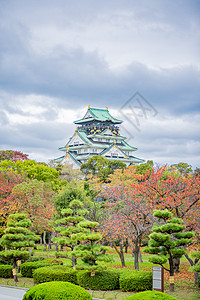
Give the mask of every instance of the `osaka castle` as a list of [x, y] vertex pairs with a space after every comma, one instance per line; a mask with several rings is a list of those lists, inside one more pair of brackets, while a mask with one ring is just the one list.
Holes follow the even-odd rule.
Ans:
[[119, 160], [125, 163], [127, 166], [144, 162], [144, 160], [134, 156], [134, 152], [138, 149], [126, 143], [126, 137], [122, 136], [120, 133], [119, 125], [124, 121], [115, 118], [110, 114], [108, 108], [104, 109], [92, 108], [91, 109], [90, 104], [86, 113], [83, 118], [73, 122], [77, 125], [74, 133], [65, 146], [58, 148], [65, 153], [63, 156], [54, 160], [55, 162], [63, 164], [68, 164], [72, 165], [73, 169], [79, 169], [82, 163], [86, 163], [88, 159], [95, 155], [99, 155], [109, 160]]

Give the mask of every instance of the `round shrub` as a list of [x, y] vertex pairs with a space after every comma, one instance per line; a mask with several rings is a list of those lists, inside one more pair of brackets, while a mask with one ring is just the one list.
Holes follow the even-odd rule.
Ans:
[[54, 266], [52, 267], [45, 267], [39, 268], [33, 271], [33, 278], [35, 283], [41, 283], [53, 281], [65, 281], [77, 284], [77, 279], [76, 275], [77, 271], [66, 267], [67, 266]]
[[11, 278], [13, 277], [12, 272], [12, 266], [8, 265], [0, 265], [0, 277], [5, 278]]
[[33, 276], [33, 272], [34, 270], [42, 267], [55, 265], [62, 264], [64, 263], [60, 260], [56, 259], [45, 259], [45, 260], [33, 262], [26, 262], [22, 264], [21, 263], [20, 269], [22, 276], [25, 277], [32, 278]]
[[91, 276], [91, 272], [89, 271], [81, 271], [77, 273], [77, 284], [85, 288], [89, 288], [93, 290], [99, 289], [102, 290], [114, 290], [119, 288], [119, 276], [116, 272], [108, 271], [96, 271], [94, 276]]
[[53, 282], [49, 282], [40, 284], [33, 287], [28, 291], [26, 293], [23, 298], [23, 300], [41, 300], [39, 299], [47, 300], [51, 299], [52, 300], [82, 300], [92, 300], [92, 298], [90, 294], [85, 290], [81, 287], [80, 287], [68, 282], [64, 282], [57, 281]]
[[147, 300], [176, 300], [178, 299], [171, 296], [166, 294], [165, 294], [161, 292], [155, 291], [147, 291], [143, 292], [140, 292], [136, 294], [130, 296], [125, 299], [128, 300], [142, 300], [140, 299]]
[[152, 272], [150, 271], [134, 271], [136, 272], [129, 273], [125, 273], [120, 276], [119, 281], [119, 285], [121, 290], [126, 292], [131, 291], [139, 291], [152, 290]]

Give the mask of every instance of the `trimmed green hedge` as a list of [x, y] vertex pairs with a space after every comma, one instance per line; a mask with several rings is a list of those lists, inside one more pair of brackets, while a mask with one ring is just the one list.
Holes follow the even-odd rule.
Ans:
[[26, 293], [23, 298], [23, 300], [51, 300], [49, 299], [56, 300], [86, 300], [92, 300], [92, 298], [90, 294], [85, 290], [81, 287], [80, 287], [68, 282], [64, 282], [57, 281], [53, 282], [49, 282], [40, 284], [33, 287], [28, 291]]
[[59, 281], [70, 282], [76, 284], [77, 284], [77, 279], [76, 275], [77, 271], [66, 267], [67, 266], [54, 266], [52, 267], [44, 267], [37, 269], [33, 271], [33, 278], [35, 283], [41, 283], [53, 281]]
[[33, 262], [26, 262], [22, 264], [21, 263], [20, 269], [22, 276], [25, 277], [32, 278], [33, 276], [33, 271], [36, 269], [47, 266], [57, 265], [61, 265], [64, 263], [60, 260], [56, 259], [45, 259], [45, 260]]
[[77, 273], [77, 284], [85, 288], [89, 288], [93, 290], [99, 289], [102, 290], [114, 290], [119, 288], [119, 274], [118, 276], [117, 272], [111, 271], [96, 271], [94, 276], [91, 276], [91, 272], [89, 271], [81, 271]]
[[0, 277], [5, 278], [11, 278], [13, 277], [12, 272], [12, 266], [8, 265], [0, 265]]
[[155, 291], [147, 291], [143, 292], [140, 292], [136, 294], [132, 295], [125, 299], [128, 300], [155, 300], [153, 299], [162, 300], [177, 300], [177, 298], [175, 298], [169, 295], [165, 294], [161, 292]]
[[134, 291], [139, 291], [152, 290], [152, 272], [150, 271], [134, 271], [136, 272], [125, 273], [120, 276], [119, 281], [119, 285], [121, 290], [125, 292]]

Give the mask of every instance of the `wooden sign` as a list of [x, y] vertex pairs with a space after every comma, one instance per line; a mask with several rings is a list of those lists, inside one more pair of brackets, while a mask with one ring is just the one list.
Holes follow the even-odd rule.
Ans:
[[160, 292], [164, 292], [164, 271], [163, 267], [161, 267], [153, 266], [153, 290], [160, 291]]

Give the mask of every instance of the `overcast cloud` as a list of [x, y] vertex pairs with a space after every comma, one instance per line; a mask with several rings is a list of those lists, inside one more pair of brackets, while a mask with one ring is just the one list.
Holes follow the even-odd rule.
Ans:
[[[182, 161], [192, 164], [193, 168], [200, 167], [200, 142], [199, 138], [200, 124], [200, 30], [200, 4], [198, 0], [143, 0], [139, 2], [135, 0], [111, 0], [107, 1], [79, 0], [72, 1], [64, 0], [28, 0], [0, 0], [0, 132], [1, 150], [11, 149], [21, 151], [38, 161], [47, 161], [63, 154], [57, 150], [66, 143], [73, 133], [75, 128], [73, 121], [83, 116], [89, 103], [92, 107], [103, 108], [107, 106], [112, 114], [124, 120], [122, 127], [122, 133], [127, 136], [129, 143], [138, 148], [135, 155], [146, 160], [152, 160], [160, 164], [170, 164]], [[148, 108], [145, 112], [138, 108], [137, 95], [144, 97], [139, 100]], [[138, 92], [135, 97], [130, 98]]]

